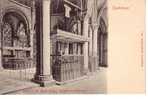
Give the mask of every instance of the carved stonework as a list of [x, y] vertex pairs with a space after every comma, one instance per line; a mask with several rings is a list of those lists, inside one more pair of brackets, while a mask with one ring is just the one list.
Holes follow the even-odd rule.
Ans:
[[29, 47], [29, 37], [30, 37], [27, 30], [27, 27], [19, 15], [16, 14], [18, 13], [9, 12], [11, 13], [6, 13], [3, 20], [3, 30], [2, 28], [3, 32], [3, 46], [10, 47], [14, 46], [15, 47]]
[[18, 13], [14, 11], [7, 11], [9, 12], [5, 12], [4, 16], [3, 14], [2, 25], [2, 55], [3, 63], [2, 63], [4, 68], [7, 69], [19, 69], [32, 67], [31, 62], [32, 61], [30, 56], [31, 52], [31, 50], [29, 50], [30, 44], [30, 34], [28, 30], [27, 23], [23, 16]]
[[10, 24], [6, 23], [3, 25], [3, 32], [2, 30], [3, 36], [3, 44], [4, 46], [8, 46], [8, 47], [12, 46], [12, 29]]

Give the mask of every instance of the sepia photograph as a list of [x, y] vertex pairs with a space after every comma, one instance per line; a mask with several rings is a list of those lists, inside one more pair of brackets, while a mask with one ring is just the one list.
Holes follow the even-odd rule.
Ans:
[[[126, 6], [115, 5], [111, 3], [109, 5], [109, 0], [0, 0], [0, 95], [17, 95], [21, 94], [25, 95], [44, 94], [106, 94], [111, 92], [120, 93], [129, 93], [135, 91], [129, 91], [125, 90], [121, 91], [122, 87], [126, 88], [132, 84], [128, 78], [133, 77], [135, 78], [137, 76], [125, 75], [127, 79], [121, 74], [115, 72], [125, 72], [132, 73], [131, 68], [125, 69], [121, 68], [119, 71], [120, 66], [125, 67], [125, 65], [120, 63], [127, 63], [127, 66], [132, 66], [128, 64], [128, 58], [132, 59], [136, 62], [133, 58], [126, 56], [127, 61], [121, 60], [120, 55], [116, 56], [118, 52], [124, 55], [122, 50], [127, 51], [126, 54], [129, 55], [134, 55], [131, 50], [125, 50], [124, 49], [116, 51], [114, 50], [116, 54], [112, 53], [113, 49], [110, 48], [118, 49], [126, 44], [122, 44], [123, 38], [123, 34], [118, 32], [121, 36], [119, 39], [117, 34], [116, 37], [118, 38], [111, 39], [116, 32], [111, 33], [115, 28], [111, 28], [116, 24], [117, 25], [115, 30], [120, 29], [121, 33], [122, 32], [121, 28], [124, 23], [118, 24], [117, 19], [116, 22], [112, 23], [108, 20], [116, 20], [112, 19], [109, 10], [109, 6], [116, 14], [123, 15], [118, 13], [119, 10], [124, 12], [133, 9]], [[144, 51], [143, 53], [144, 47], [140, 44], [144, 44], [144, 39], [141, 39], [139, 46], [142, 51], [139, 52], [143, 55], [138, 56], [141, 64], [144, 68]], [[139, 84], [143, 85], [136, 88], [143, 88], [138, 91], [140, 92], [144, 92], [144, 80], [138, 80], [138, 76], [136, 80], [143, 81]], [[115, 63], [119, 63], [117, 68], [113, 72], [111, 69], [116, 65]], [[122, 21], [129, 21], [131, 24], [130, 19], [126, 18], [129, 20], [123, 19], [119, 19]], [[130, 34], [124, 41], [130, 40]], [[119, 78], [115, 78], [114, 74], [115, 75], [121, 75]], [[131, 44], [123, 48], [130, 48]], [[120, 84], [120, 77], [124, 84]], [[144, 70], [142, 71], [142, 77], [144, 77]], [[118, 90], [119, 87], [119, 91], [111, 91], [115, 89]], [[129, 83], [124, 83], [125, 79]], [[113, 84], [110, 81], [117, 82]], [[122, 28], [124, 30], [131, 30]], [[109, 77], [112, 76], [113, 80]], [[144, 28], [144, 22], [142, 23]], [[119, 45], [114, 43], [120, 43]], [[114, 64], [110, 63], [114, 62]], [[115, 59], [112, 61], [110, 60]]]
[[[108, 67], [107, 56], [107, 37], [108, 31], [107, 4], [107, 0], [1, 0], [0, 5], [0, 16], [1, 36], [0, 48], [1, 46], [0, 55], [0, 68], [1, 66], [0, 75], [1, 75], [0, 92], [2, 94], [37, 94], [64, 93], [106, 93], [106, 68]], [[38, 88], [43, 87], [45, 88]]]

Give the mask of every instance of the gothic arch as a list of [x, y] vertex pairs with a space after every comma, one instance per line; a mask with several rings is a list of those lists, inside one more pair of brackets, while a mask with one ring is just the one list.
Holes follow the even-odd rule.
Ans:
[[108, 65], [108, 61], [107, 57], [108, 51], [107, 53], [108, 47], [107, 49], [108, 42], [107, 38], [108, 38], [107, 26], [103, 18], [101, 16], [100, 20], [100, 24], [98, 30], [98, 49], [99, 63], [100, 66], [107, 67]]
[[28, 33], [30, 32], [30, 27], [29, 20], [24, 12], [17, 8], [11, 7], [7, 8], [6, 8], [2, 10], [2, 15], [0, 16], [2, 16], [1, 20], [3, 23], [3, 20], [6, 14], [10, 13], [14, 13], [20, 16], [21, 18], [24, 22], [26, 26]]
[[2, 30], [4, 26], [6, 23], [9, 23], [10, 27], [11, 26], [13, 34], [13, 36], [15, 36], [19, 27], [19, 25], [23, 24], [25, 31], [26, 36], [27, 34], [27, 38], [28, 42], [27, 40], [28, 46], [30, 46], [30, 30], [28, 18], [26, 17], [25, 13], [22, 13], [24, 12], [20, 10], [12, 7], [8, 8], [7, 7], [4, 11], [3, 9], [2, 16], [2, 20], [1, 18], [2, 22]]
[[106, 24], [104, 19], [101, 17], [100, 20], [100, 24], [99, 28], [101, 29], [102, 33], [107, 33], [107, 24]]

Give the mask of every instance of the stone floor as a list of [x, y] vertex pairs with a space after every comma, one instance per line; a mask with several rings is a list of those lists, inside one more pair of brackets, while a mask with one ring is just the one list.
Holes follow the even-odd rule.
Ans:
[[54, 85], [46, 87], [42, 88], [44, 87], [35, 87], [27, 89], [16, 91], [8, 94], [105, 94], [107, 90], [107, 86], [106, 73], [106, 69], [102, 68], [97, 72], [95, 73], [90, 75], [90, 76], [85, 79], [78, 81], [70, 83], [69, 83], [62, 85], [58, 86], [60, 85]]
[[1, 69], [0, 72], [0, 94], [7, 94], [20, 90], [28, 88], [36, 87], [40, 85], [31, 82], [30, 80], [33, 76], [34, 74], [35, 68], [31, 68], [33, 69], [19, 70], [7, 70]]
[[0, 94], [2, 95], [3, 94], [7, 94], [15, 92], [21, 90], [34, 87], [37, 87], [38, 85], [34, 83], [30, 82], [21, 81], [12, 79], [8, 79], [0, 77]]

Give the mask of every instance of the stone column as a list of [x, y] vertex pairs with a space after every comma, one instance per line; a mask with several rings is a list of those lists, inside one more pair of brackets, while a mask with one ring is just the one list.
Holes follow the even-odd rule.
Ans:
[[92, 56], [93, 55], [92, 51], [93, 53], [92, 49], [93, 51], [93, 45], [92, 47], [93, 43], [93, 40], [92, 42], [93, 38], [92, 35], [93, 37], [93, 33], [92, 28], [89, 27], [90, 31], [89, 29], [90, 34], [89, 32], [90, 36], [89, 47], [89, 56]]
[[51, 72], [50, 59], [50, 0], [37, 0], [36, 3], [36, 25], [37, 41], [37, 64], [36, 73], [34, 79], [34, 81], [38, 83], [42, 86], [46, 86], [54, 82], [52, 76]]
[[[88, 42], [84, 42], [83, 47], [84, 61], [84, 74], [88, 74], [89, 70], [88, 67], [89, 61], [88, 48], [89, 50], [88, 44], [89, 46]], [[83, 30], [83, 36], [88, 37], [88, 31], [89, 23], [87, 22], [89, 22], [88, 18], [86, 18], [84, 19]]]
[[97, 49], [98, 45], [98, 25], [95, 25], [93, 31], [94, 29], [93, 34], [93, 56], [97, 56], [97, 51], [98, 53]]
[[98, 67], [98, 25], [94, 24], [93, 29], [93, 59], [94, 63], [93, 61], [94, 65], [93, 63], [94, 67], [93, 66], [94, 70], [95, 71], [96, 71]]
[[[2, 35], [2, 14], [1, 1], [0, 2], [0, 39], [3, 37], [1, 37]], [[0, 40], [0, 69], [3, 69], [2, 64], [2, 41]]]
[[69, 53], [69, 43], [66, 43], [65, 55], [68, 55]]
[[[31, 57], [33, 60], [34, 56], [34, 51], [35, 53], [34, 48], [34, 41], [35, 27], [35, 10], [36, 12], [35, 7], [35, 0], [32, 1], [31, 15], [31, 29], [30, 33], [31, 31], [30, 35], [30, 39], [31, 53]], [[33, 64], [32, 63], [32, 65], [33, 65]]]

